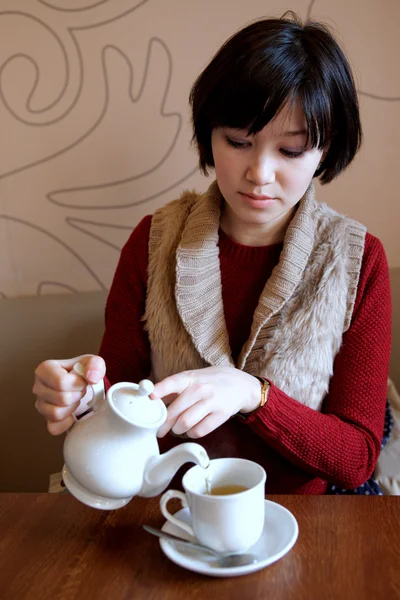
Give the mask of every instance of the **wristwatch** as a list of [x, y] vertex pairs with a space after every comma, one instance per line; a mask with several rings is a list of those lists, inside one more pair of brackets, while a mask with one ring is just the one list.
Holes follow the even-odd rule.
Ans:
[[261, 399], [259, 407], [263, 407], [266, 403], [268, 398], [268, 394], [270, 386], [270, 382], [266, 379], [265, 378], [256, 376], [256, 377], [260, 382], [262, 386], [261, 391]]
[[[265, 378], [257, 376], [254, 376], [260, 381], [261, 385], [261, 398], [259, 406], [254, 410], [256, 410], [259, 408], [263, 407], [266, 403], [268, 399], [268, 394], [270, 386], [270, 382]], [[238, 411], [237, 416], [243, 420], [244, 420], [255, 411], [252, 411], [248, 413], [243, 413], [239, 412]]]

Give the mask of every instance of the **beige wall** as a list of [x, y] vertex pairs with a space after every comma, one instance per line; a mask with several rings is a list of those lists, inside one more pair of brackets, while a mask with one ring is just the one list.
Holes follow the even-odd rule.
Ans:
[[364, 222], [384, 243], [391, 267], [400, 267], [400, 237], [397, 233], [397, 147], [400, 136], [400, 79], [398, 73], [399, 40], [396, 29], [400, 19], [400, 3], [396, 0], [357, 2], [353, 0], [294, 0], [290, 3], [259, 0], [238, 1], [206, 0], [36, 0], [2, 0], [0, 18], [0, 252], [2, 259], [0, 294], [7, 297], [104, 289], [109, 286], [121, 246], [138, 220], [188, 187], [204, 188], [208, 183], [196, 170], [196, 157], [190, 147], [187, 98], [191, 82], [226, 36], [252, 19], [266, 14], [279, 15], [290, 7], [304, 17], [308, 12], [333, 26], [346, 47], [356, 73], [365, 131], [365, 145], [353, 168], [339, 180], [318, 193], [333, 206]]
[[359, 91], [365, 135], [364, 147], [350, 170], [337, 181], [317, 191], [320, 198], [336, 208], [366, 223], [371, 232], [383, 240], [391, 268], [400, 267], [400, 236], [398, 232], [398, 141], [400, 137], [400, 78], [398, 73], [400, 4], [397, 0], [335, 0], [294, 0], [289, 2], [266, 0], [231, 1], [213, 0], [30, 0], [0, 0], [0, 238], [0, 296], [7, 297], [107, 290], [122, 246], [137, 221], [188, 187], [204, 189], [208, 181], [198, 173], [196, 157], [191, 148], [187, 98], [191, 83], [223, 40], [233, 31], [253, 19], [267, 14], [279, 15], [288, 9], [326, 21], [337, 33], [353, 65]]

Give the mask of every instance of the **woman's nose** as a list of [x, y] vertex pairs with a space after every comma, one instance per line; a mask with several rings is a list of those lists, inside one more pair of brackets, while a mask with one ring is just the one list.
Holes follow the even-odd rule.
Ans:
[[275, 182], [275, 169], [274, 161], [269, 157], [258, 157], [248, 166], [246, 174], [246, 178], [251, 182], [258, 186], [261, 186]]

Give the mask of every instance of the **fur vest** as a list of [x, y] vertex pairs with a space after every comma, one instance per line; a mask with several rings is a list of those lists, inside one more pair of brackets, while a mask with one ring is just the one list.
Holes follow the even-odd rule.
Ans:
[[265, 285], [254, 313], [250, 336], [241, 351], [236, 364], [232, 360], [223, 308], [218, 241], [222, 196], [215, 181], [203, 195], [187, 192], [178, 199], [157, 210], [152, 219], [149, 242], [148, 284], [145, 319], [152, 350], [152, 372], [155, 382], [175, 373], [212, 365], [236, 367], [251, 374], [266, 377], [291, 397], [318, 411], [328, 390], [334, 359], [340, 348], [343, 334], [350, 325], [361, 267], [366, 231], [364, 226], [315, 201], [312, 184], [301, 200], [297, 210], [286, 232], [279, 261]]

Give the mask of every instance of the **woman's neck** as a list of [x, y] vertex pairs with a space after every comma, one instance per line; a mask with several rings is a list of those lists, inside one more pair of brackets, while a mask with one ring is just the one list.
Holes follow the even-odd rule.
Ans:
[[286, 231], [298, 206], [293, 207], [289, 211], [266, 223], [250, 223], [242, 221], [235, 215], [228, 205], [224, 202], [222, 207], [220, 225], [223, 232], [232, 239], [238, 243], [247, 246], [254, 246], [252, 247], [273, 245], [283, 241], [285, 236]]

